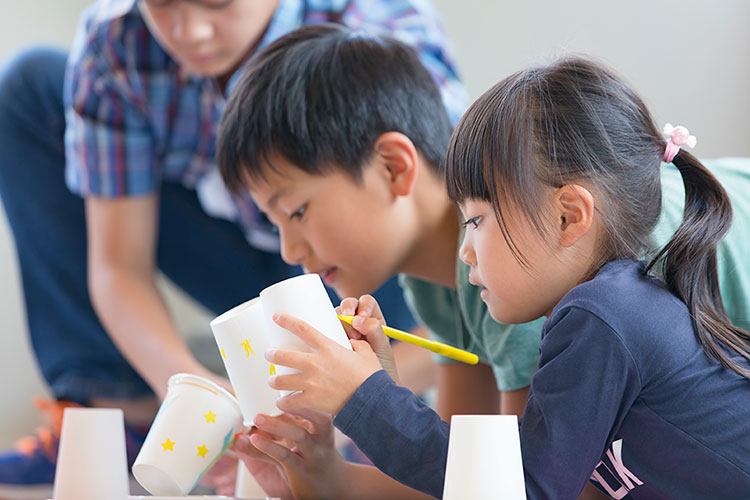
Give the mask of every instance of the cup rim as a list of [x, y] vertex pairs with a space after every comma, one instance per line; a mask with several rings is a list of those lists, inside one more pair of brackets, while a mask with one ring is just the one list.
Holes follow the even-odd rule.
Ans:
[[261, 299], [259, 296], [242, 303], [226, 311], [212, 320], [210, 323], [211, 327], [215, 326], [231, 319], [238, 314], [251, 307], [258, 303]]
[[260, 292], [260, 296], [261, 298], [265, 295], [270, 291], [281, 287], [291, 281], [296, 280], [305, 279], [307, 280], [316, 278], [322, 285], [323, 283], [322, 279], [318, 273], [304, 273], [285, 279], [267, 287]]
[[242, 415], [241, 408], [236, 397], [231, 394], [225, 389], [214, 382], [204, 377], [197, 375], [186, 373], [178, 373], [171, 376], [168, 381], [168, 388], [170, 388], [181, 383], [190, 383], [211, 391], [213, 391], [226, 397], [236, 409], [239, 414]]

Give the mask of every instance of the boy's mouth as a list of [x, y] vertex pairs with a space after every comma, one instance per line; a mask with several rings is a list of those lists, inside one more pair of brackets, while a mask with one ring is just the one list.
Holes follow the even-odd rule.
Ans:
[[327, 286], [332, 286], [336, 276], [337, 272], [337, 267], [331, 267], [327, 269], [319, 272], [318, 273], [323, 281]]

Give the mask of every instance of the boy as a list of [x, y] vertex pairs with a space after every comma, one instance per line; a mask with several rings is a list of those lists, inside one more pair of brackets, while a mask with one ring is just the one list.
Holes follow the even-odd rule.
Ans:
[[[417, 59], [408, 49], [391, 40], [363, 35], [330, 25], [300, 29], [268, 47], [248, 66], [225, 110], [218, 139], [219, 168], [229, 188], [239, 193], [247, 187], [259, 207], [279, 229], [284, 260], [321, 274], [340, 295], [359, 297], [401, 272], [412, 305], [430, 329], [442, 340], [479, 354], [483, 364], [477, 367], [448, 363], [440, 363], [438, 412], [445, 420], [453, 413], [522, 413], [537, 358], [542, 320], [523, 325], [502, 325], [491, 320], [476, 288], [468, 285], [467, 268], [457, 258], [461, 230], [456, 209], [447, 196], [440, 169], [451, 126], [440, 101], [438, 92]], [[386, 445], [367, 441], [367, 411], [378, 411], [356, 396], [362, 383], [379, 367], [366, 347], [349, 354], [323, 346], [311, 355], [311, 371], [296, 379], [302, 392], [280, 400], [279, 407], [292, 412], [310, 406], [338, 416], [333, 423], [352, 432], [356, 442], [366, 444], [375, 463], [390, 473], [408, 475], [412, 485], [420, 486], [423, 462], [445, 459], [445, 449], [427, 450], [424, 455], [394, 454]], [[746, 254], [748, 245], [747, 202], [735, 195], [736, 223], [723, 245], [726, 255], [720, 267], [728, 312], [738, 325], [748, 324], [748, 265], [731, 256]], [[656, 235], [660, 242], [677, 226], [681, 217], [681, 179], [671, 168], [664, 171], [664, 218]], [[750, 181], [741, 161], [712, 162], [716, 174], [729, 181], [726, 187], [736, 195], [749, 187]], [[259, 437], [264, 452], [271, 453], [287, 464], [293, 460]], [[358, 313], [365, 316], [378, 313], [369, 299], [361, 298]], [[410, 421], [394, 419], [394, 432], [407, 431]], [[359, 414], [346, 403], [351, 396], [366, 412]], [[354, 314], [353, 300], [342, 303], [343, 314]], [[281, 435], [278, 422], [264, 430]]]
[[[278, 240], [246, 196], [229, 197], [215, 169], [215, 127], [238, 70], [255, 51], [299, 25], [328, 21], [388, 31], [417, 47], [441, 86], [447, 103], [457, 118], [465, 104], [447, 39], [433, 10], [423, 2], [413, 5], [411, 1], [185, 0], [101, 1], [84, 12], [66, 68], [66, 53], [36, 50], [22, 56], [9, 65], [0, 80], [0, 148], [5, 154], [0, 175], [0, 191], [18, 248], [32, 344], [43, 374], [56, 400], [48, 411], [60, 418], [64, 406], [74, 404], [123, 407], [128, 425], [129, 454], [132, 460], [159, 403], [152, 393], [164, 395], [170, 374], [186, 371], [219, 379], [196, 361], [178, 334], [155, 283], [156, 268], [216, 314], [258, 293], [261, 288], [297, 272], [278, 259]], [[0, 454], [0, 496], [28, 495], [52, 482], [59, 426], [23, 441], [21, 449]], [[49, 498], [49, 491], [40, 490], [39, 498]]]

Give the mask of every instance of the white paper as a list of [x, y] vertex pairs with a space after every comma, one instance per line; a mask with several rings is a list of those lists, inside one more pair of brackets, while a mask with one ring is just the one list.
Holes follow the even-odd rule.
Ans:
[[266, 360], [264, 354], [270, 346], [266, 332], [266, 323], [260, 298], [255, 298], [236, 307], [219, 316], [210, 323], [218, 348], [241, 408], [245, 426], [252, 427], [255, 416], [259, 413], [277, 415], [282, 412], [276, 407], [276, 401], [280, 395], [279, 391], [272, 389], [268, 384], [268, 377], [276, 373], [276, 368]]
[[133, 475], [140, 484], [153, 495], [170, 496], [187, 495], [195, 486], [214, 461], [229, 446], [234, 435], [242, 430], [242, 415], [237, 400], [218, 385], [202, 377], [186, 374], [177, 374], [170, 378], [168, 392], [132, 468]]
[[505, 500], [525, 500], [526, 496], [517, 419], [516, 415], [454, 415], [451, 419], [451, 423], [443, 500], [495, 500], [501, 498]]
[[121, 409], [80, 408], [66, 408], [64, 412], [53, 491], [53, 500], [125, 500], [129, 495], [128, 470], [127, 465], [123, 414]]

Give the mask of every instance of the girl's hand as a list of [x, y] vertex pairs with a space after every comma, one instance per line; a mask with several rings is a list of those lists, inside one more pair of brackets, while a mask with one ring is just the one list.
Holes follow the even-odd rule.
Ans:
[[350, 340], [353, 351], [348, 350], [322, 334], [303, 321], [285, 314], [276, 314], [272, 317], [278, 325], [296, 335], [313, 350], [309, 353], [271, 349], [266, 352], [266, 359], [275, 364], [295, 369], [300, 373], [271, 376], [268, 381], [269, 385], [275, 389], [295, 392], [278, 400], [277, 405], [281, 410], [292, 413], [307, 408], [315, 409], [335, 416], [364, 381], [381, 368], [380, 362], [368, 343], [362, 340]]
[[359, 340], [364, 338], [376, 354], [381, 365], [396, 383], [399, 384], [399, 379], [392, 349], [389, 340], [381, 328], [386, 324], [383, 315], [377, 302], [371, 295], [363, 295], [359, 299], [349, 298], [344, 299], [336, 310], [337, 314], [354, 316], [352, 325], [342, 322], [347, 333], [351, 339]]
[[257, 431], [242, 435], [237, 439], [234, 448], [241, 458], [249, 457], [260, 451], [283, 468], [286, 484], [296, 500], [346, 497], [346, 469], [344, 461], [335, 449], [331, 415], [308, 409], [297, 412], [297, 415], [285, 414], [277, 416], [258, 415], [255, 420]]

